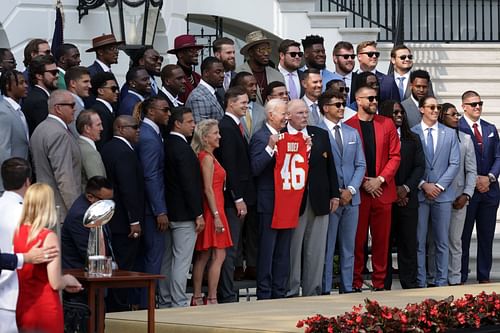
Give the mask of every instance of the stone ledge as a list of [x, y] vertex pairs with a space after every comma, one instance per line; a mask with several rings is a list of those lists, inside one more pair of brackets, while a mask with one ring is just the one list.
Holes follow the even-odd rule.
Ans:
[[290, 12], [313, 12], [315, 9], [315, 5], [316, 1], [312, 0], [277, 0], [277, 3], [278, 1], [280, 7], [280, 11], [283, 13]]
[[306, 15], [310, 18], [311, 28], [341, 28], [345, 27], [345, 19], [351, 14], [344, 12], [310, 12]]
[[363, 41], [372, 40], [376, 41], [380, 30], [379, 28], [339, 28], [339, 33], [342, 37], [342, 40], [346, 40], [351, 42], [353, 44], [357, 44]]

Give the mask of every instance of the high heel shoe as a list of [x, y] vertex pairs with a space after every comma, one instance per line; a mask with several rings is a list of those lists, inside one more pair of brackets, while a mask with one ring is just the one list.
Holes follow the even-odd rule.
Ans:
[[198, 297], [192, 296], [190, 306], [197, 306], [206, 305], [207, 303], [207, 299], [205, 297], [201, 296]]
[[211, 305], [218, 304], [217, 299], [218, 298], [208, 298], [206, 299], [207, 301], [206, 305], [207, 304]]

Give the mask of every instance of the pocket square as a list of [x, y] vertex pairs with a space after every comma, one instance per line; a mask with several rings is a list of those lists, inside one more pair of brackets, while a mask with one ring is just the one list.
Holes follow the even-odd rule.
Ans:
[[327, 152], [323, 152], [322, 156], [325, 158], [328, 158], [328, 153]]
[[493, 132], [489, 134], [488, 137], [489, 138], [494, 136], [494, 133]]
[[354, 141], [352, 141], [347, 143], [350, 145], [355, 144], [357, 143]]

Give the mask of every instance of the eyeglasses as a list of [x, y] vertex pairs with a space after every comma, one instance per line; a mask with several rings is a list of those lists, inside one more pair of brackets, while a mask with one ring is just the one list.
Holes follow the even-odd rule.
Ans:
[[450, 114], [446, 113], [444, 115], [452, 117], [461, 117], [461, 114], [457, 112], [455, 112]]
[[476, 106], [482, 107], [484, 102], [482, 101], [480, 101], [478, 102], [464, 103], [464, 105], [468, 105], [472, 107], [473, 108], [478, 107]]
[[358, 54], [364, 54], [368, 56], [370, 58], [374, 57], [377, 58], [380, 56], [380, 52], [361, 52]]
[[360, 98], [364, 98], [368, 99], [369, 102], [378, 101], [378, 97], [376, 96], [357, 96]]
[[75, 102], [71, 103], [58, 103], [54, 105], [65, 106], [71, 106], [69, 107], [74, 108], [76, 104]]
[[432, 111], [440, 111], [442, 107], [441, 105], [425, 105], [422, 107], [428, 108]]
[[113, 86], [107, 87], [109, 86], [105, 86], [101, 88], [106, 88], [111, 90], [114, 93], [119, 92], [119, 87], [117, 86]]
[[338, 89], [340, 93], [345, 93], [343, 92], [348, 93], [349, 93], [350, 90], [349, 87], [339, 87]]
[[413, 60], [413, 55], [409, 54], [410, 55], [403, 55], [399, 56], [399, 59], [403, 61], [407, 59], [408, 57], [408, 60]]
[[337, 54], [334, 56], [341, 57], [345, 60], [348, 60], [350, 58], [352, 60], [354, 60], [356, 56], [355, 54]]
[[136, 124], [132, 125], [124, 125], [120, 126], [123, 128], [127, 128], [127, 127], [131, 128], [135, 130], [137, 130], [141, 127], [140, 126], [139, 124]]
[[256, 50], [256, 52], [260, 54], [265, 53], [271, 53], [272, 49], [271, 47], [258, 47], [254, 50]]
[[337, 108], [345, 107], [346, 105], [346, 103], [344, 102], [337, 102], [333, 103], [327, 103], [324, 105], [331, 106], [335, 106]]
[[58, 75], [59, 71], [58, 69], [54, 69], [52, 70], [47, 70], [43, 71], [46, 72], [50, 73], [54, 76]]
[[403, 110], [393, 110], [393, 115], [399, 115], [397, 114], [402, 115], [405, 113]]
[[301, 57], [299, 58], [303, 57], [304, 53], [300, 51], [298, 52], [287, 52], [287, 54], [289, 54], [292, 58], [299, 57]]

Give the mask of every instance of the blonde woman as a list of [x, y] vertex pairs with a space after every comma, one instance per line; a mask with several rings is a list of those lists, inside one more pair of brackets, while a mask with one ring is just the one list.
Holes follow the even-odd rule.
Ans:
[[[18, 270], [19, 288], [19, 293], [16, 311], [17, 324], [20, 331], [35, 331], [57, 333], [63, 333], [64, 327], [63, 313], [58, 291], [64, 289], [69, 292], [77, 292], [81, 290], [81, 284], [71, 275], [61, 275], [61, 258], [60, 253], [51, 263], [35, 264], [25, 264], [22, 269]], [[14, 251], [23, 253], [29, 251], [31, 247], [40, 242], [45, 246], [54, 246], [59, 250], [58, 236], [50, 228], [54, 227], [57, 222], [53, 190], [47, 184], [39, 183], [30, 186], [26, 192], [24, 199], [23, 209], [17, 232], [14, 237]]]
[[[223, 193], [225, 178], [225, 171], [215, 158], [213, 152], [219, 145], [220, 135], [217, 121], [212, 119], [202, 121], [196, 125], [192, 142], [193, 149], [197, 155], [200, 162], [203, 182], [204, 198], [204, 211], [203, 215], [205, 222], [205, 227], [203, 231], [198, 234], [195, 248], [197, 252], [195, 259], [193, 270], [193, 284], [194, 294], [191, 303], [192, 306], [205, 304], [217, 304], [216, 292], [220, 274], [221, 267], [224, 261], [226, 252], [224, 248], [232, 246], [232, 242], [226, 217], [224, 211], [224, 198]], [[203, 274], [208, 261], [211, 257], [211, 262], [208, 271], [208, 298], [204, 299], [201, 293], [201, 289]]]

